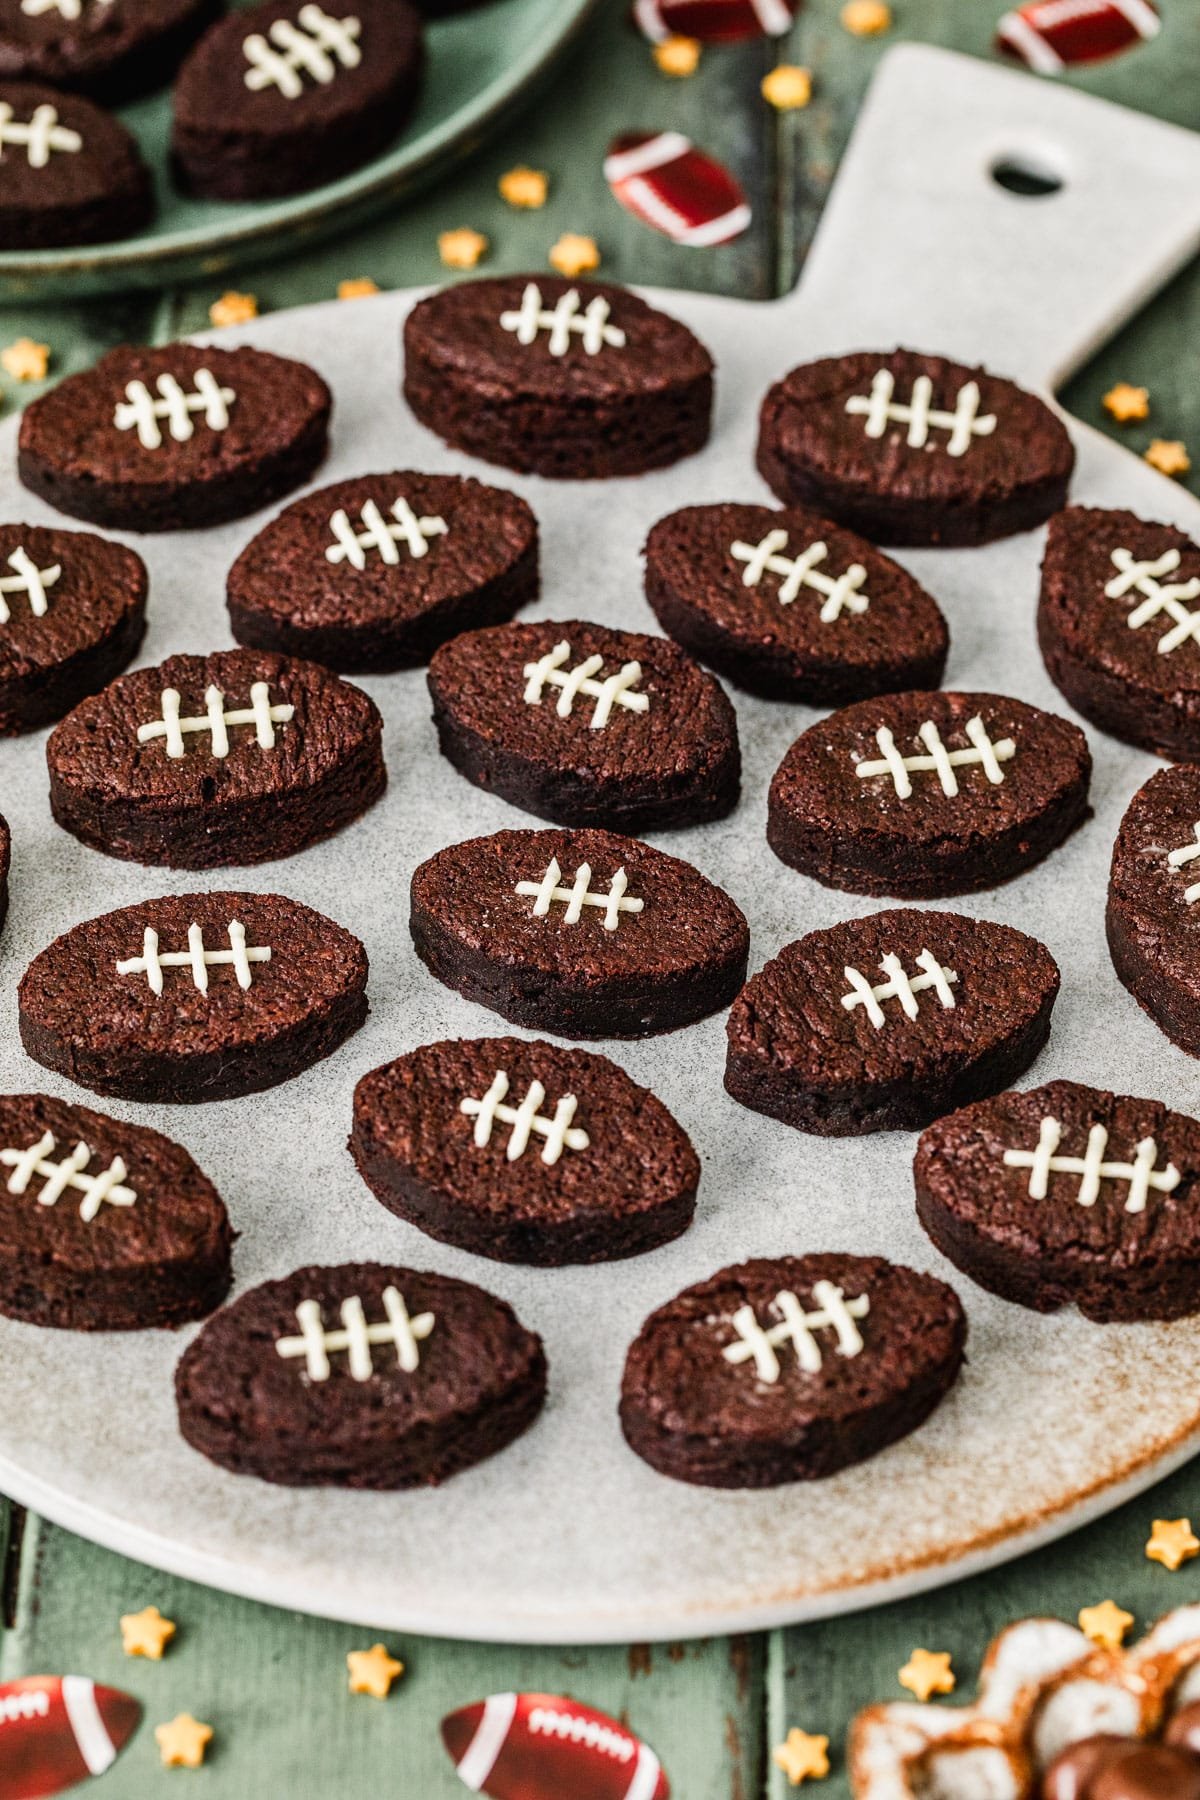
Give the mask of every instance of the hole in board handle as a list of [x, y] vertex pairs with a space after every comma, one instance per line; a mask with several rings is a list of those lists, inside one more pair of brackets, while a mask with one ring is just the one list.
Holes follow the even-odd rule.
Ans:
[[999, 155], [992, 161], [989, 171], [992, 180], [1007, 192], [1021, 198], [1045, 198], [1060, 192], [1065, 185], [1065, 177], [1046, 158], [1023, 151]]

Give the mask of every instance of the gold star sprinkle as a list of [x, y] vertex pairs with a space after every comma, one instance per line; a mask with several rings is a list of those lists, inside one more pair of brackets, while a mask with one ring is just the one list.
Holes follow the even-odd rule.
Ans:
[[599, 251], [594, 239], [589, 236], [565, 232], [550, 249], [548, 257], [550, 265], [563, 276], [573, 278], [598, 268], [601, 260]]
[[1133, 1615], [1125, 1611], [1109, 1599], [1097, 1605], [1083, 1608], [1078, 1615], [1079, 1628], [1090, 1641], [1102, 1648], [1111, 1651], [1119, 1650], [1126, 1634], [1134, 1622]]
[[48, 371], [50, 351], [49, 346], [24, 337], [5, 347], [0, 353], [0, 364], [8, 375], [19, 381], [39, 381], [45, 379]]
[[933, 1694], [949, 1694], [955, 1690], [956, 1679], [952, 1672], [950, 1652], [932, 1653], [917, 1647], [912, 1653], [908, 1662], [899, 1672], [897, 1681], [923, 1703], [927, 1702]]
[[773, 1762], [784, 1772], [791, 1786], [798, 1786], [807, 1779], [821, 1779], [828, 1775], [830, 1766], [827, 1753], [829, 1740], [825, 1735], [810, 1735], [798, 1728], [792, 1728], [783, 1744], [773, 1750]]
[[258, 301], [254, 295], [228, 291], [209, 307], [210, 322], [217, 327], [233, 326], [245, 323], [256, 318], [259, 312]]
[[368, 297], [379, 293], [380, 289], [377, 283], [369, 277], [345, 278], [338, 283], [337, 298], [341, 300], [351, 300]]
[[443, 232], [438, 236], [438, 248], [441, 261], [447, 266], [466, 269], [476, 266], [489, 249], [489, 242], [486, 236], [471, 228], [464, 227]]
[[1177, 1572], [1183, 1563], [1200, 1554], [1200, 1541], [1192, 1531], [1190, 1519], [1181, 1518], [1174, 1520], [1154, 1519], [1151, 1536], [1145, 1547], [1145, 1557], [1159, 1563], [1171, 1572]]
[[1114, 419], [1122, 423], [1145, 419], [1149, 413], [1149, 390], [1120, 381], [1103, 396], [1102, 404]]
[[523, 166], [517, 166], [502, 175], [498, 184], [500, 196], [506, 203], [516, 208], [539, 209], [545, 205], [548, 193], [549, 181], [546, 172]]
[[1178, 476], [1188, 473], [1191, 467], [1191, 461], [1183, 441], [1154, 439], [1143, 454], [1143, 459], [1153, 468], [1166, 476]]
[[188, 1713], [182, 1713], [171, 1721], [157, 1726], [154, 1733], [164, 1767], [198, 1768], [203, 1762], [206, 1750], [214, 1734], [212, 1726], [198, 1721]]
[[702, 47], [698, 39], [680, 35], [672, 35], [654, 45], [653, 58], [660, 72], [668, 76], [678, 78], [689, 77], [695, 73], [699, 65]]
[[760, 85], [761, 92], [765, 100], [778, 110], [795, 110], [808, 106], [812, 96], [812, 80], [810, 72], [806, 68], [796, 65], [780, 64], [771, 70], [763, 79]]
[[890, 6], [883, 0], [848, 0], [841, 12], [841, 22], [845, 30], [856, 36], [867, 36], [878, 35], [888, 30], [892, 25], [893, 17]]
[[154, 1660], [161, 1660], [167, 1643], [175, 1636], [177, 1627], [174, 1622], [164, 1617], [156, 1606], [149, 1606], [140, 1612], [121, 1616], [119, 1622], [124, 1653], [128, 1656], [142, 1656]]
[[404, 1674], [404, 1664], [391, 1656], [383, 1644], [376, 1644], [368, 1651], [354, 1651], [347, 1654], [350, 1693], [366, 1694], [381, 1700], [386, 1698], [394, 1681]]

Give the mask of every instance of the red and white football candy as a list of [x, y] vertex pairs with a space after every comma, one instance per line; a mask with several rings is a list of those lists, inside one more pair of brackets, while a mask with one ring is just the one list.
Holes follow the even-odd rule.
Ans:
[[566, 1697], [532, 1693], [495, 1695], [459, 1710], [442, 1720], [442, 1736], [464, 1786], [498, 1800], [669, 1800], [670, 1786], [653, 1750], [611, 1717]]
[[1004, 15], [997, 26], [996, 47], [1019, 58], [1038, 73], [1056, 74], [1069, 65], [1102, 60], [1158, 35], [1162, 22], [1151, 0], [1034, 0]]
[[789, 29], [799, 9], [800, 0], [634, 0], [633, 11], [634, 21], [650, 41], [661, 41], [672, 35], [681, 35], [712, 43], [740, 41], [761, 36], [780, 36]]
[[604, 163], [604, 175], [616, 199], [638, 219], [682, 245], [701, 247], [724, 243], [741, 234], [751, 224], [751, 210], [740, 184], [722, 164], [696, 148], [687, 137], [675, 130], [656, 133], [625, 133], [614, 140]]
[[123, 1692], [95, 1684], [89, 1677], [36, 1675], [0, 1684], [0, 1800], [37, 1800], [57, 1794], [88, 1777], [101, 1775], [111, 1766], [132, 1735], [142, 1714], [139, 1702]]

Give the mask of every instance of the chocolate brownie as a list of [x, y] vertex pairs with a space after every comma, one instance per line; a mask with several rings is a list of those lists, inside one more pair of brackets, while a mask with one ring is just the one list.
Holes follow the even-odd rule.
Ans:
[[0, 1096], [0, 1177], [5, 1199], [0, 1209], [0, 1312], [31, 1324], [87, 1331], [175, 1326], [207, 1315], [224, 1299], [231, 1282], [232, 1229], [221, 1197], [184, 1149], [159, 1133], [42, 1094]]
[[43, 81], [56, 88], [77, 91], [111, 106], [123, 105], [167, 84], [189, 46], [222, 11], [222, 0], [74, 0], [4, 0], [0, 20], [0, 78]]
[[34, 731], [58, 719], [86, 697], [104, 686], [131, 662], [144, 637], [148, 575], [141, 558], [129, 548], [88, 533], [16, 524], [0, 526], [0, 736]]
[[0, 192], [0, 245], [5, 250], [25, 250], [116, 241], [136, 234], [150, 222], [155, 208], [152, 178], [132, 135], [123, 124], [86, 99], [35, 83], [0, 80], [0, 135], [5, 177]]
[[252, 348], [224, 349], [181, 342], [159, 347], [122, 347], [109, 352], [89, 371], [70, 376], [25, 409], [19, 433], [18, 472], [23, 485], [62, 512], [106, 526], [137, 531], [164, 531], [215, 525], [260, 509], [310, 478], [325, 457], [332, 400], [325, 382], [306, 365]]
[[418, 955], [435, 976], [455, 990], [519, 1025], [573, 1038], [644, 1037], [680, 1028], [729, 1005], [744, 981], [749, 943], [747, 921], [731, 898], [688, 864], [638, 841], [597, 829], [499, 832], [446, 848], [419, 866], [412, 879], [410, 928]]
[[666, 639], [575, 620], [503, 625], [466, 634], [437, 650], [427, 675], [441, 752], [469, 781], [538, 816], [569, 825], [598, 825], [634, 833], [702, 824], [728, 816], [739, 800], [741, 766], [736, 716], [720, 685]]
[[19, 1028], [24, 1049], [37, 1062], [96, 1092], [132, 1100], [178, 1104], [230, 1098], [267, 1089], [302, 1072], [337, 1049], [367, 1019], [367, 956], [359, 940], [320, 913], [281, 896], [221, 891], [203, 894], [176, 894], [139, 903], [83, 923], [54, 940], [31, 964], [19, 986]]
[[373, 700], [318, 665], [264, 652], [240, 649], [203, 656], [182, 655], [122, 677], [80, 705], [52, 732], [47, 745], [51, 811], [58, 822], [89, 846], [128, 860], [183, 869], [246, 865], [295, 853], [326, 838], [362, 815], [385, 791], [387, 777], [382, 752], [382, 720]]
[[214, 24], [186, 60], [175, 83], [171, 159], [175, 179], [184, 194], [218, 200], [264, 199], [292, 194], [330, 183], [373, 160], [392, 144], [409, 120], [416, 103], [424, 64], [421, 17], [406, 0], [321, 0], [268, 0]]
[[872, 1256], [820, 1254], [748, 1261], [689, 1288], [650, 1315], [627, 1354], [619, 1412], [623, 1434], [633, 1450], [660, 1473], [695, 1484], [729, 1488], [760, 1488], [827, 1476], [873, 1455], [921, 1425], [955, 1381], [964, 1358], [966, 1319], [954, 1290], [932, 1277]]
[[404, 394], [419, 421], [456, 448], [510, 468], [557, 478], [597, 478], [636, 474], [670, 464], [701, 449], [709, 436], [713, 389], [713, 360], [688, 328], [621, 287], [538, 275], [501, 277], [467, 282], [425, 298], [409, 314], [404, 327]]
[[346, 672], [385, 672], [423, 664], [438, 646], [463, 631], [508, 620], [539, 595], [537, 519], [526, 502], [513, 493], [462, 477], [401, 472], [356, 478], [312, 493], [293, 503], [252, 540], [233, 565], [228, 578], [227, 599], [233, 635], [241, 643], [307, 657]]
[[1200, 1056], [1200, 871], [1200, 770], [1188, 764], [1157, 771], [1133, 798], [1123, 818], [1114, 847], [1106, 907], [1107, 939], [1115, 972], [1141, 1006], [1173, 1042], [1193, 1056]]
[[1035, 527], [1065, 504], [1075, 453], [1062, 421], [1044, 402], [1009, 381], [947, 359], [898, 349], [826, 358], [793, 369], [770, 389], [762, 404], [757, 464], [770, 487], [785, 502], [809, 506], [880, 543], [899, 545], [975, 545]]
[[1060, 1080], [1024, 1093], [1010, 1092], [967, 1106], [930, 1126], [920, 1138], [914, 1168], [918, 1217], [932, 1240], [954, 1265], [987, 1290], [1042, 1313], [1073, 1304], [1097, 1322], [1170, 1319], [1200, 1312], [1200, 1123], [1153, 1100], [1136, 1099]]
[[1048, 674], [1077, 711], [1111, 735], [1173, 759], [1200, 761], [1200, 547], [1172, 526], [1144, 521], [1131, 512], [1072, 506], [1050, 521], [1043, 566], [1038, 618], [1039, 643]]
[[787, 947], [747, 983], [729, 1015], [725, 1088], [740, 1103], [801, 1130], [823, 1135], [857, 1135], [876, 1130], [919, 1128], [941, 1114], [1006, 1086], [1028, 1068], [1047, 1041], [1061, 977], [1054, 959], [1042, 943], [1009, 926], [937, 911], [896, 908], [813, 932]]
[[750, 693], [815, 705], [836, 705], [875, 694], [941, 685], [949, 646], [948, 626], [936, 603], [908, 572], [855, 534], [800, 507], [782, 511], [759, 505], [723, 504], [684, 507], [655, 524], [646, 543], [645, 594], [663, 629], [700, 660]]
[[434, 1238], [500, 1261], [546, 1266], [606, 1261], [652, 1250], [685, 1232], [693, 1217], [701, 1166], [689, 1138], [660, 1101], [604, 1056], [534, 1040], [497, 1038], [434, 1043], [364, 1075], [356, 1088], [350, 1148], [362, 1176], [381, 1203]]
[[1100, 1733], [1071, 1744], [1052, 1761], [1043, 1774], [1038, 1792], [1041, 1800], [1200, 1800], [1200, 1755], [1178, 1744], [1149, 1742]]
[[807, 729], [792, 746], [771, 781], [766, 838], [780, 859], [830, 887], [874, 895], [926, 899], [986, 889], [1022, 872], [1044, 858], [1088, 817], [1091, 758], [1084, 735], [1075, 725], [1014, 698], [984, 693], [916, 692], [856, 703]]
[[247, 1291], [208, 1322], [179, 1361], [175, 1383], [180, 1429], [187, 1442], [214, 1462], [237, 1473], [291, 1486], [329, 1485], [360, 1489], [395, 1489], [437, 1484], [509, 1446], [533, 1424], [544, 1403], [547, 1369], [541, 1338], [521, 1325], [510, 1306], [478, 1287], [443, 1275], [375, 1264], [305, 1268]]

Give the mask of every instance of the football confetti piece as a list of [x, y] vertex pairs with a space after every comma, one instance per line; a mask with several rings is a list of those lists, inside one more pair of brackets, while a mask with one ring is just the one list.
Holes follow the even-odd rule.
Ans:
[[996, 32], [996, 48], [1020, 59], [1036, 72], [1054, 76], [1070, 65], [1097, 61], [1113, 56], [1157, 35], [1162, 23], [1151, 0], [1033, 0], [1001, 17]]
[[37, 1800], [62, 1792], [90, 1776], [102, 1775], [113, 1764], [135, 1730], [141, 1715], [140, 1703], [119, 1690], [97, 1685], [89, 1677], [34, 1675], [0, 1685], [0, 1800]]
[[653, 1750], [614, 1719], [570, 1698], [534, 1693], [495, 1695], [454, 1712], [442, 1721], [443, 1741], [464, 1786], [498, 1800], [613, 1800], [669, 1800], [670, 1785]]
[[672, 36], [690, 37], [705, 43], [732, 43], [765, 36], [780, 36], [788, 31], [799, 9], [799, 0], [634, 0], [632, 19], [651, 42], [661, 42]]
[[753, 215], [740, 184], [726, 168], [677, 131], [623, 134], [614, 141], [604, 162], [604, 175], [617, 201], [640, 220], [683, 246], [704, 247], [725, 243], [745, 232]]

